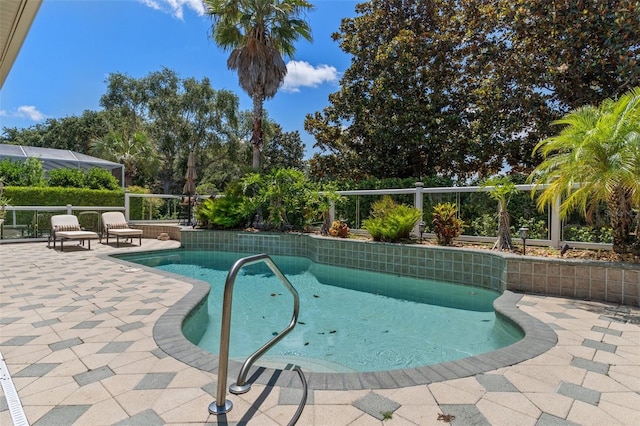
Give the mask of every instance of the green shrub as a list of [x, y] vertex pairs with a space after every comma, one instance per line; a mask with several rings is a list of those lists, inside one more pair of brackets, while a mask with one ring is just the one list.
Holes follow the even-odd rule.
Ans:
[[92, 189], [101, 189], [116, 190], [120, 189], [120, 184], [117, 179], [110, 171], [97, 167], [92, 167], [86, 174], [86, 186]]
[[16, 161], [14, 162], [8, 159], [0, 161], [0, 177], [6, 186], [45, 186], [44, 172], [41, 161], [35, 158], [28, 158], [24, 161]]
[[469, 232], [472, 235], [478, 236], [497, 237], [497, 220], [495, 214], [486, 214], [486, 213], [479, 216], [472, 220]]
[[463, 221], [457, 218], [457, 209], [455, 204], [446, 202], [448, 203], [440, 203], [434, 206], [433, 211], [433, 221], [432, 219], [433, 230], [436, 235], [438, 244], [443, 245], [450, 245], [453, 243], [454, 239], [461, 235], [464, 225]]
[[417, 222], [422, 218], [419, 210], [402, 204], [398, 205], [389, 196], [386, 196], [372, 204], [372, 210], [371, 217], [364, 220], [362, 226], [372, 237], [376, 241], [381, 241], [396, 242], [401, 240], [410, 238], [410, 233]]
[[607, 227], [599, 227], [601, 228], [587, 226], [573, 225], [566, 225], [563, 230], [563, 240], [569, 241], [603, 243], [612, 243], [613, 240], [611, 228]]
[[49, 175], [48, 184], [52, 187], [63, 187], [84, 188], [86, 187], [87, 177], [83, 171], [78, 169], [64, 168], [49, 170]]
[[201, 226], [216, 229], [228, 229], [241, 227], [251, 218], [252, 212], [245, 200], [241, 197], [230, 195], [224, 197], [216, 198], [210, 198], [199, 204], [196, 209], [196, 217]]
[[114, 191], [108, 190], [94, 190], [83, 188], [38, 187], [25, 187], [5, 186], [4, 191], [6, 197], [12, 199], [11, 204], [17, 206], [63, 206], [69, 204], [77, 206], [102, 206], [119, 207], [124, 206], [124, 192], [121, 190]]
[[533, 239], [548, 239], [548, 229], [545, 220], [538, 220], [534, 218], [526, 219], [520, 217], [517, 223], [519, 224], [518, 229], [512, 229], [512, 235], [517, 238], [520, 238], [518, 231], [519, 228], [524, 227], [529, 228], [528, 234], [528, 238]]
[[315, 221], [321, 220], [323, 212], [329, 209], [330, 201], [338, 201], [340, 198], [337, 193], [330, 188], [322, 188], [319, 184], [312, 182], [299, 170], [287, 168], [275, 169], [264, 175], [252, 173], [241, 180], [242, 193], [253, 212], [262, 218], [261, 226], [265, 229], [290, 230], [290, 229], [305, 230]]

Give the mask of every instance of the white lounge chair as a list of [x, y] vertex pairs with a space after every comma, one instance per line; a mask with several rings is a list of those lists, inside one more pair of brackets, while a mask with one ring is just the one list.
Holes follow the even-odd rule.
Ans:
[[143, 230], [131, 228], [127, 222], [122, 212], [106, 212], [102, 214], [102, 221], [106, 238], [106, 244], [109, 244], [109, 236], [116, 236], [117, 246], [119, 248], [119, 238], [122, 237], [131, 238], [137, 236], [139, 239], [139, 245], [141, 245], [141, 239], [143, 232]]
[[97, 233], [89, 231], [85, 231], [81, 229], [78, 219], [75, 215], [63, 214], [65, 215], [55, 215], [51, 216], [51, 231], [48, 240], [48, 248], [52, 240], [53, 242], [53, 248], [56, 249], [56, 240], [60, 240], [61, 251], [63, 251], [63, 242], [66, 240], [79, 240], [84, 246], [84, 240], [88, 241], [88, 248], [90, 251], [90, 241], [93, 239], [100, 239]]

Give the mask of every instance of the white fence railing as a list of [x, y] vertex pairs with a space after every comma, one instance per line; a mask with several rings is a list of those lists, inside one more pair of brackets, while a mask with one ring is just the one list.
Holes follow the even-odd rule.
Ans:
[[[20, 233], [20, 237], [29, 238], [42, 237], [43, 231], [42, 218], [47, 214], [75, 213], [88, 219], [92, 215], [98, 216], [98, 227], [100, 213], [106, 211], [123, 211], [127, 220], [133, 223], [172, 223], [179, 224], [185, 222], [185, 197], [181, 195], [151, 194], [137, 194], [125, 192], [124, 206], [77, 206], [73, 205], [59, 206], [8, 206], [0, 238], [6, 238], [6, 232]], [[360, 227], [360, 217], [368, 216], [370, 212], [360, 212], [359, 196], [412, 195], [414, 207], [423, 212], [425, 203], [425, 196], [430, 195], [445, 194], [453, 195], [459, 202], [461, 194], [479, 192], [489, 192], [494, 188], [473, 186], [467, 187], [447, 187], [425, 188], [421, 182], [416, 182], [414, 188], [381, 189], [377, 190], [358, 190], [336, 191], [344, 197], [356, 197], [356, 223], [349, 224], [356, 233]], [[562, 240], [562, 221], [559, 214], [560, 199], [548, 208], [548, 239], [527, 239], [527, 244], [531, 245], [560, 247], [567, 242], [571, 247], [610, 250], [612, 244], [569, 241]], [[463, 235], [457, 240], [469, 242], [482, 242], [486, 243], [496, 240], [492, 237], [469, 235]], [[135, 199], [150, 200], [146, 203], [152, 207], [146, 207], [144, 202], [136, 208], [136, 217], [132, 217], [132, 204]], [[516, 185], [517, 190], [531, 192], [533, 185]], [[329, 213], [332, 221], [336, 219], [336, 210], [334, 205]], [[161, 218], [154, 217], [153, 210], [163, 213]], [[154, 207], [153, 199], [162, 201], [162, 205]], [[434, 234], [424, 233], [424, 238], [433, 238]], [[415, 236], [420, 235], [417, 225], [414, 231]], [[193, 209], [190, 209], [188, 214], [193, 217]], [[198, 195], [198, 199], [207, 198]]]

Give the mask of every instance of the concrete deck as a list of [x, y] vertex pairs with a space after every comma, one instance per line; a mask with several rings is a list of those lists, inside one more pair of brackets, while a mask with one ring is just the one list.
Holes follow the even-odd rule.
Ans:
[[[106, 254], [179, 247], [179, 242], [144, 239], [141, 246], [93, 244], [91, 251], [69, 244], [63, 253], [46, 248], [44, 243], [0, 244], [0, 350], [6, 366], [0, 374], [4, 386], [11, 377], [28, 422], [33, 425], [109, 425], [218, 424], [285, 425], [293, 418], [303, 393], [299, 388], [256, 383], [248, 394], [226, 396], [235, 405], [227, 415], [209, 415], [207, 408], [215, 399], [217, 374], [197, 369], [165, 353], [154, 340], [154, 324], [193, 287], [185, 280], [134, 268], [102, 257]], [[557, 344], [545, 353], [523, 362], [470, 377], [391, 389], [311, 390], [298, 425], [444, 425], [448, 419], [455, 425], [640, 425], [640, 307], [527, 295], [519, 299], [517, 308], [550, 326], [558, 336]], [[0, 425], [12, 424], [10, 405], [16, 401], [0, 397]]]

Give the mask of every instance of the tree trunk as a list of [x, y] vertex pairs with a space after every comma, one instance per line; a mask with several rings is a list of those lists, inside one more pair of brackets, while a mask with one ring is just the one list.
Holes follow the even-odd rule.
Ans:
[[262, 117], [263, 115], [263, 97], [259, 95], [253, 95], [253, 125], [252, 138], [253, 156], [252, 165], [255, 172], [259, 172], [261, 167], [261, 150], [263, 142]]
[[633, 225], [632, 203], [629, 190], [623, 187], [617, 186], [612, 191], [607, 202], [612, 230], [613, 247], [613, 251], [620, 254], [624, 254], [629, 252], [633, 243], [631, 232]]
[[509, 215], [507, 211], [500, 205], [499, 209], [498, 218], [498, 231], [497, 240], [495, 243], [493, 248], [499, 250], [506, 250], [513, 251], [513, 245], [510, 233], [510, 224]]

